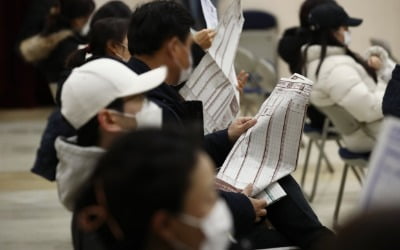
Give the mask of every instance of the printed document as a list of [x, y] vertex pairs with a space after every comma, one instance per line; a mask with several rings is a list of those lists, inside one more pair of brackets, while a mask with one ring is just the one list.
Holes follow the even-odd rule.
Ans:
[[290, 174], [296, 169], [306, 111], [312, 87], [312, 82], [303, 76], [296, 74], [288, 78], [282, 78], [271, 94], [269, 98], [264, 102], [256, 116], [257, 122], [255, 126], [251, 128], [244, 134], [237, 141], [217, 175], [217, 185], [220, 189], [234, 191], [241, 191], [249, 184], [253, 184], [253, 196], [259, 195], [267, 197], [267, 201], [273, 202], [285, 195], [284, 191], [279, 186], [276, 181]]

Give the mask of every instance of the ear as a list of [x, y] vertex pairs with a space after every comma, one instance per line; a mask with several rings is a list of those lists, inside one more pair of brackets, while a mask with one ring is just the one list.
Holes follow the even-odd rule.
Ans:
[[108, 110], [107, 109], [103, 109], [99, 111], [97, 117], [100, 127], [104, 130], [108, 132], [118, 132], [122, 131], [122, 128], [119, 126], [118, 121], [119, 117], [114, 114]]
[[181, 52], [180, 47], [180, 41], [178, 37], [174, 36], [166, 41], [167, 45], [168, 51], [172, 57], [173, 56], [179, 54]]
[[170, 242], [176, 238], [173, 233], [175, 225], [176, 224], [174, 220], [167, 212], [163, 211], [157, 211], [152, 217], [150, 221], [150, 224], [151, 232], [158, 237], [168, 242]]
[[118, 44], [115, 42], [111, 40], [108, 40], [106, 43], [106, 49], [109, 54], [116, 55], [118, 54]]

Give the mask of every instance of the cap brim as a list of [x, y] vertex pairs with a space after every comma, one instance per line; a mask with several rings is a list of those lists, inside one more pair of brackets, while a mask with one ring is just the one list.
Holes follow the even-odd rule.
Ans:
[[166, 66], [162, 66], [162, 67], [157, 68], [142, 74], [138, 75], [132, 83], [132, 88], [130, 88], [124, 91], [124, 93], [119, 97], [124, 97], [141, 94], [151, 90], [159, 86], [165, 81], [167, 74], [167, 70]]
[[347, 26], [354, 27], [358, 26], [362, 24], [363, 20], [358, 18], [352, 18], [350, 17], [347, 21], [347, 23], [346, 21]]

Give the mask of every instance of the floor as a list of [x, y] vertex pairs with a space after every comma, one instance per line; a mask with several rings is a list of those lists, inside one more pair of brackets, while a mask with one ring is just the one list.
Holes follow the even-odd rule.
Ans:
[[[32, 165], [37, 147], [49, 113], [51, 109], [34, 109], [30, 110], [6, 110], [0, 111], [0, 250], [21, 250], [25, 249], [36, 250], [71, 250], [70, 241], [69, 225], [71, 215], [60, 204], [58, 200], [55, 185], [29, 172]], [[331, 227], [333, 210], [338, 190], [343, 165], [337, 154], [337, 145], [329, 142], [326, 147], [328, 156], [335, 168], [334, 174], [330, 174], [324, 166], [321, 176], [316, 197], [312, 205], [320, 219], [326, 226]], [[341, 213], [341, 222], [356, 209], [361, 188], [354, 177], [350, 176], [347, 185]], [[306, 181], [307, 185], [306, 190], [310, 189], [316, 158], [316, 149], [314, 148]], [[300, 153], [299, 166], [294, 175], [296, 179], [300, 179], [305, 151], [304, 147]], [[302, 141], [307, 144], [307, 137]]]

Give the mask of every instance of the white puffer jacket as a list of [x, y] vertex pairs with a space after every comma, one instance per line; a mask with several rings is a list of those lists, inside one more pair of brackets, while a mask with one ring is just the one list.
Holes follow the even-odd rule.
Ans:
[[311, 94], [311, 103], [318, 107], [324, 107], [333, 105], [337, 105], [342, 107], [350, 113], [354, 118], [360, 122], [365, 123], [364, 130], [360, 129], [349, 135], [344, 136], [344, 142], [347, 148], [355, 152], [364, 152], [371, 151], [375, 143], [376, 136], [378, 132], [383, 116], [381, 107], [386, 85], [383, 81], [379, 81], [377, 85], [363, 67], [359, 64], [351, 57], [345, 54], [345, 49], [340, 47], [328, 46], [327, 50], [327, 54], [320, 70], [318, 77], [316, 77], [316, 71], [320, 61], [321, 45], [313, 45], [308, 48], [307, 55], [307, 77], [314, 81], [313, 90]]

